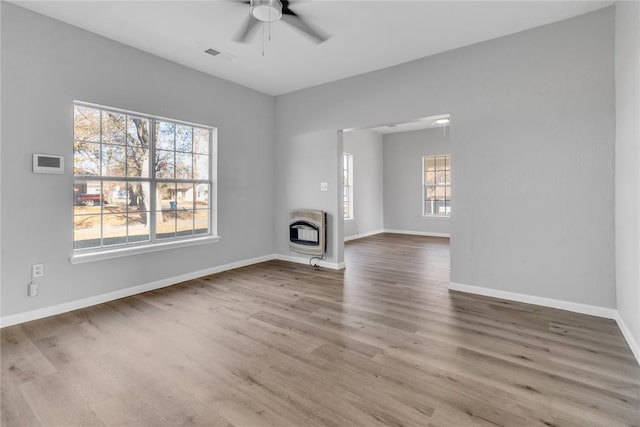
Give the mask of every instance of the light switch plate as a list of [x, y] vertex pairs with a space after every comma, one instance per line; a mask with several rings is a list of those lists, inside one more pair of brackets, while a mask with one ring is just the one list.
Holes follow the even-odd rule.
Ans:
[[328, 191], [328, 183], [326, 182], [321, 182], [320, 185], [320, 191]]

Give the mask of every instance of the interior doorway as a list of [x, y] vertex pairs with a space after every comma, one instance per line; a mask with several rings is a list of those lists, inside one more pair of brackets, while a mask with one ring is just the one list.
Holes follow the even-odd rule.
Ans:
[[450, 238], [449, 220], [452, 209], [452, 173], [449, 138], [451, 126], [451, 114], [439, 114], [411, 120], [359, 128], [342, 129], [339, 133], [339, 144], [338, 169], [341, 173], [337, 194], [339, 211], [342, 215], [342, 223], [338, 235], [340, 251], [344, 255], [344, 242], [363, 238], [383, 233], [389, 233]]

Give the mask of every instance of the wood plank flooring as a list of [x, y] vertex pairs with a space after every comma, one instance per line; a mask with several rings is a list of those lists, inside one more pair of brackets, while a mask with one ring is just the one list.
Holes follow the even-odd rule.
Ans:
[[347, 270], [340, 272], [275, 261], [209, 276], [164, 289], [1, 330], [1, 426], [63, 426], [86, 425], [140, 426], [190, 425], [233, 426], [640, 426], [640, 370], [614, 321], [518, 303], [448, 291], [449, 248], [447, 239], [384, 234], [346, 243]]

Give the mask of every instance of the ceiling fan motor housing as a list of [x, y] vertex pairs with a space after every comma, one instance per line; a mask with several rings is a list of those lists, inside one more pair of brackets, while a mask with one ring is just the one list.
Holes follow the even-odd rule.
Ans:
[[265, 22], [271, 22], [279, 20], [282, 16], [282, 3], [278, 0], [251, 0], [250, 3], [252, 16], [256, 18], [257, 20]]

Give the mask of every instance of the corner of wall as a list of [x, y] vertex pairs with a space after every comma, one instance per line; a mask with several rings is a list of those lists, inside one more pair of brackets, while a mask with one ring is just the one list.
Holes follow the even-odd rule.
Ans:
[[621, 331], [635, 358], [640, 366], [640, 343], [635, 339], [633, 335], [629, 329], [618, 311], [616, 311], [615, 315], [615, 319]]
[[638, 142], [640, 136], [640, 124], [637, 119], [640, 106], [640, 8], [639, 2], [619, 1], [615, 5], [615, 75], [616, 97], [615, 164], [615, 258], [617, 321], [636, 358], [640, 361], [640, 268], [637, 263], [640, 258], [640, 153]]

